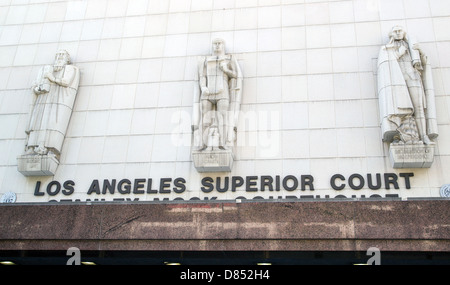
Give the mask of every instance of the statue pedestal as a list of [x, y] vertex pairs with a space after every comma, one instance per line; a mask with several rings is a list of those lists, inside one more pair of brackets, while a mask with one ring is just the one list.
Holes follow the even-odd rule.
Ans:
[[390, 154], [390, 158], [393, 168], [430, 168], [434, 160], [434, 151], [435, 147], [432, 145], [423, 145], [391, 144], [389, 150]]
[[25, 155], [27, 154], [17, 157], [18, 167], [18, 171], [25, 176], [52, 176], [54, 175], [59, 164], [59, 162], [56, 157], [57, 156], [51, 155]]
[[230, 172], [232, 168], [233, 162], [234, 160], [232, 150], [225, 150], [216, 149], [212, 150], [204, 150], [200, 151], [194, 150], [192, 152], [192, 156], [194, 165], [198, 172]]

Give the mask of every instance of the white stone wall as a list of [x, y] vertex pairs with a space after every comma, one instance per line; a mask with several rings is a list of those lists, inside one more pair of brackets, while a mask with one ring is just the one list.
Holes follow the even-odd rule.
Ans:
[[[450, 0], [134, 0], [76, 0], [72, 1], [24, 0], [0, 0], [0, 194], [10, 191], [16, 192], [18, 202], [34, 202], [65, 199], [127, 198], [143, 200], [206, 197], [233, 199], [238, 196], [262, 196], [311, 195], [325, 197], [397, 194], [402, 197], [439, 197], [439, 188], [450, 181]], [[432, 61], [440, 136], [437, 141], [435, 162], [430, 169], [395, 170], [391, 168], [387, 146], [382, 143], [380, 135], [375, 66], [380, 46], [388, 41], [388, 33], [393, 25], [402, 25], [417, 38]], [[225, 38], [227, 52], [237, 55], [244, 73], [244, 89], [236, 160], [231, 174], [198, 174], [190, 158], [190, 120], [196, 77], [197, 56], [209, 54], [212, 38]], [[54, 177], [27, 178], [18, 173], [16, 157], [23, 153], [26, 136], [24, 132], [32, 102], [31, 84], [41, 66], [52, 63], [55, 52], [62, 48], [68, 50], [74, 63], [81, 69], [81, 82], [57, 172]], [[248, 192], [202, 193], [200, 181], [204, 177], [279, 175], [294, 175], [298, 177], [304, 173], [314, 176], [315, 191]], [[182, 194], [85, 195], [93, 179], [120, 179], [152, 178], [157, 188], [162, 177], [186, 179], [187, 190]], [[329, 180], [333, 174], [339, 173], [347, 177], [352, 174], [400, 173], [413, 172], [412, 189], [406, 189], [400, 179], [401, 189], [369, 191], [367, 187], [358, 191], [347, 188], [339, 192], [331, 190]], [[33, 196], [37, 180], [45, 187], [52, 180], [62, 182], [73, 179], [76, 192], [70, 196]]]

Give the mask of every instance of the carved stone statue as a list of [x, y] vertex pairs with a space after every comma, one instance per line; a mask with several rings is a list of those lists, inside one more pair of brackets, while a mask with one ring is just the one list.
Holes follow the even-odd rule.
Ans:
[[[209, 56], [201, 57], [198, 62], [199, 91], [194, 97], [192, 129], [194, 133], [194, 146], [193, 151], [194, 161], [199, 171], [230, 171], [232, 160], [232, 150], [235, 141], [242, 93], [242, 73], [236, 58], [231, 55], [225, 55], [225, 42], [221, 39], [215, 39], [212, 44], [213, 53]], [[203, 154], [209, 155], [209, 163], [214, 164], [212, 157], [217, 155], [219, 160], [226, 161], [227, 166], [218, 166], [223, 164], [218, 162], [217, 167], [204, 168]]]
[[70, 64], [70, 56], [67, 51], [61, 50], [56, 53], [54, 64], [45, 66], [40, 69], [36, 80], [33, 84], [32, 89], [35, 99], [26, 131], [27, 139], [25, 154], [18, 158], [18, 167], [20, 172], [27, 176], [32, 176], [53, 175], [58, 164], [62, 146], [68, 126], [79, 84], [80, 73], [78, 68]]
[[[402, 27], [394, 26], [390, 34], [390, 42], [381, 48], [378, 60], [378, 90], [381, 124], [383, 141], [390, 143], [391, 159], [396, 168], [415, 167], [430, 167], [433, 160], [434, 147], [435, 143], [431, 141], [438, 136], [436, 116], [434, 88], [432, 78], [432, 71], [426, 55], [415, 41], [409, 37]], [[404, 161], [400, 163], [395, 162], [396, 158]]]

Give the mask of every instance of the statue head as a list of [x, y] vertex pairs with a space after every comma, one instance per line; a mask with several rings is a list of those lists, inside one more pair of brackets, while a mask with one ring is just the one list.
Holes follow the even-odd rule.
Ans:
[[217, 38], [212, 41], [212, 44], [213, 54], [218, 55], [224, 55], [225, 53], [225, 41], [223, 39]]
[[399, 26], [394, 26], [391, 31], [389, 35], [390, 39], [393, 40], [407, 40], [407, 34], [403, 27]]
[[54, 67], [58, 70], [62, 69], [64, 66], [71, 63], [71, 61], [69, 53], [65, 50], [60, 50], [56, 53], [55, 58], [55, 60]]

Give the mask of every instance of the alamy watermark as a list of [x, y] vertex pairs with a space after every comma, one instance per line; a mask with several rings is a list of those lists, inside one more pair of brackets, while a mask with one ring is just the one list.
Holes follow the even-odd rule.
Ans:
[[368, 265], [381, 265], [381, 251], [376, 247], [371, 247], [367, 250], [366, 254], [367, 256], [371, 256], [372, 257], [368, 259], [367, 264]]
[[72, 256], [67, 260], [66, 265], [80, 265], [81, 263], [81, 252], [79, 248], [75, 247], [71, 247], [67, 250], [66, 255], [68, 256]]
[[[241, 110], [238, 125], [235, 130], [227, 129], [228, 132], [234, 132], [235, 139], [230, 146], [235, 146], [239, 148], [244, 148], [249, 151], [258, 149], [258, 153], [263, 153], [265, 157], [274, 157], [280, 154], [281, 148], [282, 113], [276, 110]], [[175, 147], [199, 147], [204, 139], [203, 135], [197, 135], [202, 128], [201, 126], [194, 130], [192, 126], [192, 116], [188, 111], [180, 110], [172, 113], [167, 129], [170, 134], [171, 144]], [[223, 115], [216, 111], [212, 111], [210, 117], [219, 117], [218, 121], [227, 121], [224, 119], [220, 119]], [[232, 119], [232, 113], [228, 112], [228, 117]]]

